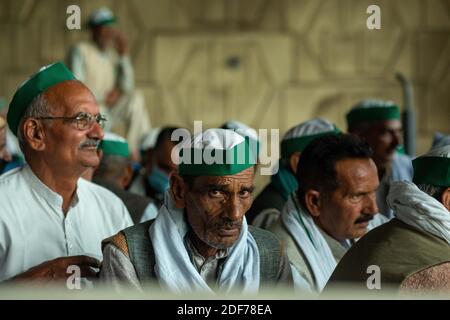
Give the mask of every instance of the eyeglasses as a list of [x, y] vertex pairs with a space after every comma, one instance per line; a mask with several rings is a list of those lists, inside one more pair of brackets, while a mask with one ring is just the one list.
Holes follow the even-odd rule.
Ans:
[[76, 122], [77, 128], [79, 130], [86, 130], [91, 129], [94, 124], [94, 121], [98, 123], [101, 128], [104, 128], [105, 124], [107, 120], [105, 116], [101, 114], [93, 115], [88, 113], [82, 112], [81, 112], [72, 117], [39, 117], [35, 119], [39, 119], [48, 120], [60, 119], [73, 122]]

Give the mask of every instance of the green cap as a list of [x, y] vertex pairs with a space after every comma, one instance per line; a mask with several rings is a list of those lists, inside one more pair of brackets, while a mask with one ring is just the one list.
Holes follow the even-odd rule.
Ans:
[[450, 145], [446, 145], [446, 146], [434, 148], [424, 155], [417, 158], [412, 161], [414, 170], [413, 182], [416, 184], [424, 184], [442, 187], [450, 187]]
[[113, 25], [117, 20], [117, 19], [112, 12], [108, 8], [104, 7], [93, 12], [89, 18], [88, 23], [89, 27], [95, 27], [105, 25]]
[[180, 175], [200, 176], [217, 176], [234, 175], [255, 165], [258, 157], [254, 154], [254, 148], [251, 147], [248, 137], [243, 137], [234, 131], [225, 129], [208, 129], [202, 133], [198, 134], [187, 144], [181, 146], [180, 159], [180, 163], [178, 166], [178, 171]]
[[99, 147], [103, 152], [104, 155], [112, 155], [126, 158], [130, 157], [129, 146], [126, 140], [122, 137], [113, 133], [107, 132], [104, 137], [99, 146]]
[[348, 128], [356, 124], [366, 122], [373, 122], [387, 120], [400, 120], [400, 113], [399, 108], [397, 105], [390, 101], [377, 100], [373, 99], [369, 99], [360, 102], [356, 105], [348, 112], [346, 116]]
[[27, 108], [33, 100], [36, 97], [44, 92], [49, 88], [64, 81], [77, 80], [62, 62], [57, 62], [57, 63], [41, 68], [40, 71], [35, 74], [18, 88], [10, 104], [7, 116], [7, 121], [10, 129], [17, 137], [18, 126]]
[[305, 149], [308, 144], [314, 140], [323, 136], [333, 135], [337, 135], [342, 132], [332, 123], [327, 120], [319, 118], [316, 118], [311, 120], [304, 122], [288, 130], [288, 131], [283, 138], [281, 144], [281, 158], [287, 159], [295, 152], [301, 152]]

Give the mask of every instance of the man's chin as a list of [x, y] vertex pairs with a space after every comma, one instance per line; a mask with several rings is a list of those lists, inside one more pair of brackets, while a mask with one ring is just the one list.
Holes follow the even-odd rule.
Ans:
[[233, 240], [229, 239], [220, 242], [207, 242], [208, 245], [214, 248], [221, 250], [227, 249], [231, 247], [236, 243], [237, 239], [237, 238]]
[[358, 229], [353, 232], [350, 239], [356, 239], [360, 238], [366, 234], [368, 230], [367, 229], [367, 225], [364, 224], [364, 225], [359, 226]]
[[100, 159], [96, 156], [89, 159], [85, 159], [82, 164], [86, 169], [91, 168], [97, 167], [100, 163]]

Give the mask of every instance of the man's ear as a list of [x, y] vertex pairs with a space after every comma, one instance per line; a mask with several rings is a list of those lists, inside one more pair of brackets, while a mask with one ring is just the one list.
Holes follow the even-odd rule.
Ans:
[[305, 202], [306, 208], [313, 217], [317, 217], [320, 215], [321, 209], [320, 192], [316, 190], [311, 189], [309, 190], [308, 190], [305, 196]]
[[295, 152], [290, 156], [289, 161], [289, 162], [292, 172], [295, 174], [297, 171], [297, 167], [300, 157], [301, 152]]
[[133, 169], [131, 165], [126, 165], [124, 169], [124, 171], [120, 179], [121, 186], [125, 189], [127, 188], [131, 181], [133, 176]]
[[177, 208], [181, 209], [185, 208], [185, 202], [187, 190], [187, 186], [182, 177], [180, 177], [177, 173], [173, 172], [170, 176], [169, 178], [170, 182], [170, 191], [174, 200], [175, 204]]
[[45, 143], [45, 132], [44, 127], [41, 122], [33, 118], [29, 118], [24, 121], [23, 127], [23, 134], [24, 138], [28, 143], [31, 148], [37, 151], [41, 151], [45, 149], [46, 144]]
[[447, 187], [442, 194], [441, 199], [442, 204], [446, 207], [449, 212], [450, 210], [450, 187]]

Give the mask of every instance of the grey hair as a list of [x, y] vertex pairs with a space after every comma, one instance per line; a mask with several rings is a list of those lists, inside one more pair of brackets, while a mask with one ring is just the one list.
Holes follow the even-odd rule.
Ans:
[[440, 199], [444, 191], [447, 187], [443, 187], [425, 184], [417, 184], [417, 187], [422, 191], [426, 193], [430, 196], [434, 198], [439, 201], [441, 201], [441, 199]]
[[24, 154], [24, 148], [27, 144], [25, 137], [24, 139], [23, 124], [28, 118], [32, 118], [47, 117], [51, 115], [51, 108], [45, 97], [43, 93], [34, 98], [25, 111], [19, 123], [17, 134], [18, 139], [20, 148]]

